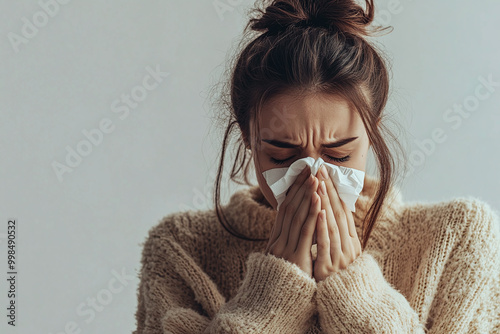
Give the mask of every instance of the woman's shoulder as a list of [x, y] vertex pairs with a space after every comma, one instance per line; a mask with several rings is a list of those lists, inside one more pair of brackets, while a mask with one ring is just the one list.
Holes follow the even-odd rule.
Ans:
[[416, 242], [433, 248], [434, 241], [439, 243], [450, 242], [456, 245], [460, 244], [466, 247], [473, 247], [477, 244], [476, 250], [482, 249], [484, 253], [500, 252], [500, 224], [499, 213], [488, 202], [473, 196], [463, 196], [435, 202], [423, 201], [406, 202], [403, 218], [404, 231], [407, 235], [408, 242]]
[[[473, 196], [462, 196], [437, 201], [417, 200], [410, 201], [403, 198], [400, 188], [392, 187], [387, 202], [384, 206], [377, 224], [372, 233], [382, 248], [389, 250], [411, 244], [423, 248], [430, 247], [433, 240], [439, 243], [441, 239], [451, 237], [455, 239], [466, 240], [470, 238], [480, 242], [500, 242], [500, 223], [499, 214], [488, 202]], [[371, 197], [375, 190], [371, 190], [373, 183], [368, 179], [365, 197]], [[362, 210], [355, 215], [362, 217], [366, 210]], [[365, 209], [364, 205], [360, 205], [360, 209]]]
[[[427, 220], [436, 218], [437, 215], [458, 216], [462, 216], [463, 220], [470, 221], [481, 221], [485, 220], [490, 221], [498, 219], [499, 213], [494, 209], [485, 201], [473, 196], [464, 196], [446, 199], [439, 201], [431, 201], [421, 200], [411, 201], [405, 200], [399, 185], [391, 185], [384, 202], [382, 213], [389, 212], [393, 215], [399, 216], [411, 214], [413, 219], [422, 219]], [[365, 212], [374, 199], [380, 180], [373, 175], [367, 174], [365, 176], [364, 186], [359, 198], [361, 213]]]
[[426, 221], [430, 222], [438, 220], [442, 220], [451, 224], [458, 224], [464, 227], [467, 226], [474, 228], [480, 225], [485, 225], [485, 227], [492, 228], [498, 227], [499, 221], [499, 213], [487, 202], [479, 198], [472, 196], [461, 196], [439, 201], [408, 201], [404, 202], [404, 208], [407, 217], [411, 220]]
[[168, 213], [158, 220], [158, 222], [149, 229], [145, 238], [141, 245], [144, 247], [156, 247], [161, 244], [170, 243], [174, 243], [186, 249], [193, 249], [201, 241], [210, 237], [213, 231], [215, 225], [213, 221], [216, 217], [214, 210], [207, 209], [203, 210], [187, 210]]

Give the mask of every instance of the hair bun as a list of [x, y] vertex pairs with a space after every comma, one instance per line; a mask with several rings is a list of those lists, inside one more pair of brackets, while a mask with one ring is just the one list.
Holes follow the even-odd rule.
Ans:
[[[291, 26], [303, 28], [310, 27], [314, 27], [323, 28], [331, 30], [338, 30], [346, 34], [359, 35], [370, 35], [367, 28], [373, 20], [374, 14], [374, 9], [373, 0], [366, 0], [366, 11], [358, 4], [353, 0], [274, 0], [263, 10], [259, 8], [255, 9], [260, 17], [252, 18], [249, 23], [250, 28], [256, 31], [273, 33], [287, 30]], [[264, 4], [270, 1], [262, 0]]]
[[319, 27], [329, 29], [336, 28], [336, 25], [329, 21], [323, 18], [319, 17], [320, 18], [308, 18], [304, 20], [299, 21], [293, 24], [293, 26], [306, 28], [307, 27]]

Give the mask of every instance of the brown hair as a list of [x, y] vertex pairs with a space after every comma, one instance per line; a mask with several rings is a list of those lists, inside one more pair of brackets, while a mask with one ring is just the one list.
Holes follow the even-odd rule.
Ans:
[[[352, 103], [362, 119], [377, 161], [379, 176], [377, 192], [363, 222], [362, 249], [366, 245], [394, 177], [395, 161], [382, 135], [382, 129], [397, 143], [396, 137], [381, 123], [382, 113], [388, 99], [389, 87], [389, 76], [384, 60], [374, 46], [363, 37], [388, 29], [379, 27], [371, 31], [367, 30], [374, 18], [374, 0], [366, 0], [366, 11], [353, 0], [274, 0], [263, 9], [256, 8], [257, 17], [251, 18], [244, 31], [258, 33], [237, 55], [231, 68], [230, 79], [226, 81], [227, 88], [221, 100], [223, 104], [229, 111], [214, 191], [214, 201], [218, 219], [227, 231], [238, 238], [251, 241], [264, 241], [268, 239], [252, 239], [237, 233], [226, 225], [227, 221], [220, 204], [220, 188], [225, 154], [230, 134], [235, 128], [240, 130], [235, 160], [229, 177], [234, 183], [251, 185], [248, 178], [249, 165], [252, 159], [244, 148], [258, 148], [260, 132], [258, 117], [263, 104], [274, 96], [291, 90], [309, 93], [313, 92], [339, 94]], [[244, 177], [243, 183], [238, 177], [241, 171]], [[261, 0], [263, 5], [270, 1]], [[256, 138], [252, 144], [249, 138]], [[256, 126], [249, 127], [253, 121]]]

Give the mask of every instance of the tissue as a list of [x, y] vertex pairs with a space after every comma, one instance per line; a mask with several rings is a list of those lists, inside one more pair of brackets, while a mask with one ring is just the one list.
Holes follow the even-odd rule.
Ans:
[[312, 175], [316, 175], [320, 167], [324, 164], [336, 188], [340, 198], [352, 212], [355, 212], [355, 203], [363, 187], [365, 172], [355, 169], [327, 163], [320, 157], [316, 160], [310, 156], [302, 159], [297, 160], [288, 167], [282, 168], [276, 168], [268, 170], [262, 173], [264, 178], [272, 191], [278, 203], [277, 211], [285, 199], [287, 190], [295, 181], [297, 177], [308, 164], [310, 166]]

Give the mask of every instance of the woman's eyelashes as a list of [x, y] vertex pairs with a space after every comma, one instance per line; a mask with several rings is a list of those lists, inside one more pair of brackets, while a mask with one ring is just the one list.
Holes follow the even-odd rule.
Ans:
[[[348, 161], [350, 159], [350, 155], [340, 158], [333, 157], [325, 154], [328, 160], [341, 163], [344, 162]], [[270, 160], [275, 164], [280, 165], [284, 164], [288, 161], [294, 157], [294, 156], [291, 157], [283, 160], [279, 160], [271, 157]]]

